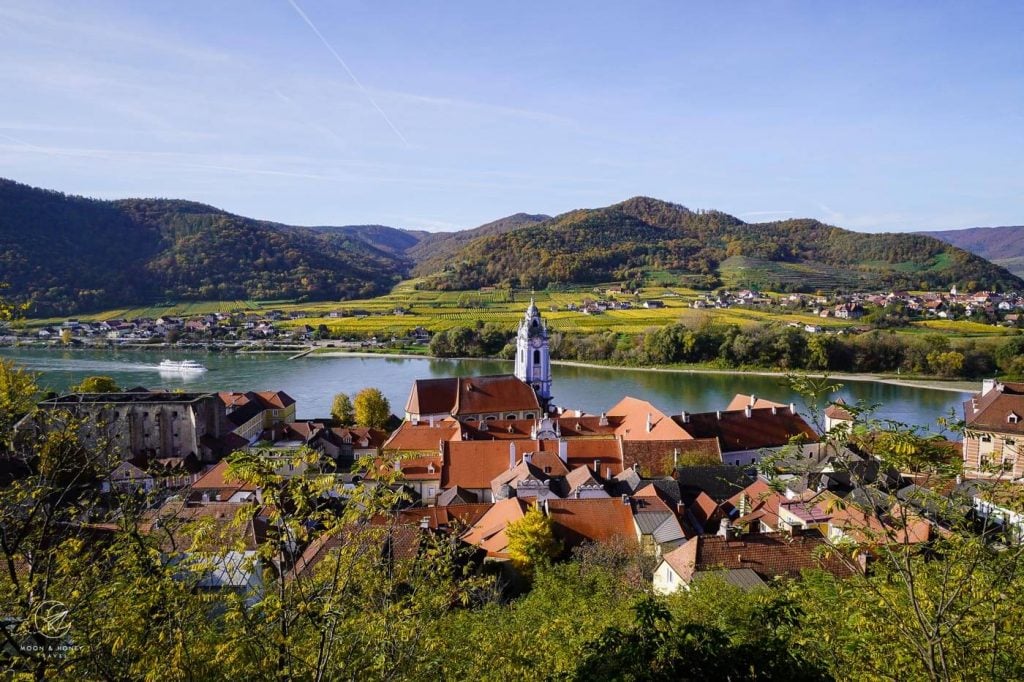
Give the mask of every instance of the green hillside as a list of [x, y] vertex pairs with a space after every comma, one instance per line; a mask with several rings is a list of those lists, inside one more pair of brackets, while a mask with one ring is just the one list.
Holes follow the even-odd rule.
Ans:
[[703, 286], [742, 285], [785, 291], [809, 291], [817, 289], [936, 288], [958, 283], [980, 287], [1023, 288], [1024, 282], [990, 262], [930, 237], [904, 233], [882, 234], [855, 233], [805, 218], [752, 225], [718, 211], [692, 211], [682, 206], [640, 196], [606, 208], [578, 210], [509, 233], [475, 239], [426, 279], [425, 287], [454, 290], [499, 284], [538, 289], [561, 283], [593, 283], [618, 280], [639, 284], [669, 272]]
[[31, 301], [33, 315], [46, 316], [171, 300], [248, 299], [343, 299], [385, 293], [408, 269], [406, 260], [343, 232], [323, 232], [254, 220], [194, 202], [156, 199], [101, 201], [32, 188], [0, 179], [0, 280], [10, 285], [5, 295], [20, 301]]
[[721, 211], [692, 211], [676, 204], [640, 197], [605, 208], [576, 210], [556, 217], [520, 213], [468, 230], [441, 234], [378, 225], [298, 227], [251, 219], [195, 202], [161, 199], [96, 200], [33, 188], [0, 178], [0, 282], [10, 285], [4, 296], [32, 303], [35, 318], [190, 301], [269, 300], [323, 301], [373, 297], [389, 292], [396, 283], [413, 275], [420, 290], [466, 290], [494, 284], [536, 290], [552, 286], [622, 282], [706, 289], [724, 285], [787, 291], [946, 287], [954, 283], [967, 287], [1024, 288], [1024, 282], [990, 262], [925, 235], [855, 233], [807, 219], [750, 225]]

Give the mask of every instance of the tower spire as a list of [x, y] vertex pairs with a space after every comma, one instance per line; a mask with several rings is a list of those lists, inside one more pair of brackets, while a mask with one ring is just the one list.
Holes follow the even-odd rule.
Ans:
[[535, 302], [535, 298], [531, 297], [530, 303], [518, 327], [516, 346], [515, 375], [521, 380], [529, 384], [537, 394], [542, 405], [547, 406], [551, 398], [551, 380], [548, 331]]

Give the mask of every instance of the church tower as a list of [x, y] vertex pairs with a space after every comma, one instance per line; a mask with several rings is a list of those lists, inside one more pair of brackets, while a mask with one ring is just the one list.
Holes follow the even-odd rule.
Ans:
[[532, 298], [530, 304], [519, 326], [516, 345], [515, 376], [533, 387], [542, 405], [546, 408], [551, 399], [551, 375], [548, 330]]

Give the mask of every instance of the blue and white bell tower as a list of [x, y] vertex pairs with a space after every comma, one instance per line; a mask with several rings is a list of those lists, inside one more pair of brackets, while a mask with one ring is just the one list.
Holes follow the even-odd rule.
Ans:
[[515, 376], [533, 387], [542, 405], [546, 408], [551, 399], [551, 375], [548, 330], [532, 298], [530, 304], [519, 326], [517, 336], [517, 349], [515, 363]]

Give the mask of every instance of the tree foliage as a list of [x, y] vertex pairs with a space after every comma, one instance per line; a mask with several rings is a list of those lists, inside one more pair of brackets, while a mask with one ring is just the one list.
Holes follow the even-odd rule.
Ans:
[[332, 400], [331, 416], [343, 425], [350, 425], [355, 423], [356, 418], [354, 406], [350, 397], [345, 393], [337, 393]]
[[368, 387], [359, 391], [354, 400], [354, 408], [355, 422], [362, 426], [381, 429], [386, 426], [391, 416], [390, 403], [380, 390], [376, 388]]
[[121, 390], [114, 379], [108, 376], [89, 376], [77, 385], [69, 388], [69, 392], [84, 393], [112, 393]]
[[508, 541], [508, 552], [511, 562], [522, 575], [530, 577], [538, 566], [552, 561], [561, 551], [561, 545], [554, 536], [552, 520], [537, 507], [531, 507], [522, 518], [509, 525], [506, 530]]

